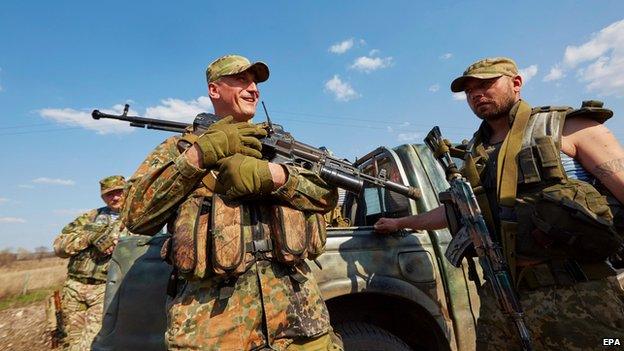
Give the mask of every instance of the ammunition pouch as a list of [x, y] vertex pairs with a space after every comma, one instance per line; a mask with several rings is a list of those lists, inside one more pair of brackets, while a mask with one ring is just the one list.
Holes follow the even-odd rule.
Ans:
[[602, 261], [616, 252], [624, 242], [621, 237], [617, 234], [613, 225], [613, 218], [605, 197], [600, 194], [591, 184], [578, 180], [571, 179], [564, 183], [552, 185], [540, 191], [525, 196], [521, 195], [515, 210], [518, 222], [517, 244], [518, 254], [532, 257], [553, 258], [570, 258], [583, 262], [597, 262]]
[[205, 186], [193, 192], [178, 208], [177, 216], [173, 224], [172, 235], [164, 244], [161, 250], [161, 257], [175, 267], [181, 276], [188, 280], [201, 279], [210, 275], [232, 278], [242, 274], [257, 260], [274, 260], [293, 267], [305, 259], [315, 259], [324, 252], [327, 235], [325, 221], [322, 215], [317, 213], [305, 213], [289, 207], [276, 205], [268, 206], [261, 203], [243, 204], [239, 202], [226, 200], [217, 194], [213, 194]]

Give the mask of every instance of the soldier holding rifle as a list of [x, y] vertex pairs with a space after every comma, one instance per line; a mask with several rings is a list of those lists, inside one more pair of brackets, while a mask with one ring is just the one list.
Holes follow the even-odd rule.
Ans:
[[[488, 233], [492, 234], [495, 246], [500, 251], [524, 311], [523, 322], [528, 328], [532, 347], [537, 350], [582, 350], [601, 349], [605, 338], [624, 338], [624, 293], [607, 258], [622, 246], [622, 238], [614, 226], [613, 215], [624, 200], [624, 151], [611, 132], [602, 123], [613, 114], [596, 101], [584, 102], [581, 108], [553, 107], [531, 108], [520, 96], [523, 81], [512, 59], [497, 57], [477, 61], [450, 85], [453, 92], [465, 92], [470, 108], [483, 122], [471, 141], [454, 155], [464, 159], [461, 175], [470, 182]], [[518, 330], [500, 310], [496, 294], [486, 287], [480, 289], [481, 307], [477, 330], [477, 350], [514, 350], [531, 348], [520, 341]], [[454, 235], [461, 235], [462, 222], [443, 206], [426, 213], [397, 219], [382, 218], [374, 226], [379, 233], [389, 233], [401, 228], [428, 230], [450, 226]], [[485, 285], [495, 283], [487, 275]], [[475, 245], [477, 251], [484, 247]]]

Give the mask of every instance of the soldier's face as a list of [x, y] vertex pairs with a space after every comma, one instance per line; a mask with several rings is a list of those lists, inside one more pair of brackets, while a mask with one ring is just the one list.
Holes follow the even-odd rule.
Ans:
[[102, 198], [108, 207], [115, 211], [120, 211], [123, 206], [124, 199], [123, 196], [123, 192], [122, 188], [117, 190], [113, 190], [102, 195]]
[[237, 122], [242, 122], [247, 121], [252, 118], [256, 111], [256, 108], [259, 97], [259, 92], [253, 74], [248, 71], [237, 74], [223, 77], [216, 81], [209, 84], [209, 93], [215, 109], [215, 113], [221, 117], [232, 115]]
[[486, 120], [498, 118], [507, 115], [514, 104], [519, 98], [519, 94], [521, 83], [521, 77], [512, 78], [507, 76], [502, 76], [497, 78], [485, 79], [469, 78], [465, 84], [465, 91], [468, 103], [473, 112], [479, 117]]

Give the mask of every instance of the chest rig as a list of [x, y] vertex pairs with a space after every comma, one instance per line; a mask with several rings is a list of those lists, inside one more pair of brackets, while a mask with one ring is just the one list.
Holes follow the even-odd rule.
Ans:
[[170, 222], [168, 230], [172, 235], [163, 246], [161, 256], [176, 268], [179, 274], [187, 280], [195, 280], [210, 277], [219, 277], [227, 282], [244, 273], [257, 261], [266, 260], [279, 262], [293, 268], [291, 276], [295, 280], [305, 278], [295, 270], [296, 266], [305, 259], [314, 259], [324, 252], [326, 237], [326, 227], [323, 216], [317, 213], [300, 211], [285, 205], [277, 204], [270, 199], [251, 199], [243, 201], [231, 201], [214, 192], [217, 175], [216, 171], [209, 171], [200, 184], [179, 206], [174, 220]]
[[[531, 109], [525, 102], [521, 101], [514, 106], [509, 116], [511, 128], [497, 155], [489, 155], [484, 145], [487, 138], [488, 127], [484, 123], [467, 146], [462, 173], [475, 187], [475, 194], [488, 225], [500, 234], [499, 239], [510, 267], [515, 267], [518, 256], [541, 259], [565, 258], [571, 256], [575, 259], [600, 260], [611, 245], [619, 245], [619, 241], [613, 236], [612, 217], [604, 197], [590, 184], [576, 180], [568, 179], [562, 165], [560, 155], [562, 130], [566, 118], [587, 117], [604, 123], [610, 110], [602, 109], [602, 103], [592, 101], [583, 103], [581, 109], [546, 106]], [[592, 234], [603, 233], [602, 240], [595, 236], [591, 241], [585, 233]], [[494, 188], [483, 187], [484, 184], [494, 184]]]
[[[77, 280], [89, 283], [89, 284], [102, 283], [106, 281], [107, 277], [108, 268], [111, 256], [104, 254], [97, 250], [94, 246], [90, 246], [70, 258], [68, 265], [68, 275]], [[101, 226], [108, 226], [107, 230], [111, 232], [109, 235], [114, 235], [117, 237], [123, 236], [127, 234], [127, 230], [119, 230], [119, 226], [111, 225], [114, 221], [112, 212], [107, 206], [97, 209], [91, 220], [94, 225]]]

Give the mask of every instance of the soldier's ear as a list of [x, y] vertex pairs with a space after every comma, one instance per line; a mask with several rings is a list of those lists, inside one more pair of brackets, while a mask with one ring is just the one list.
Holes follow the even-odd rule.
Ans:
[[519, 75], [516, 76], [512, 78], [513, 88], [514, 92], [519, 93], [523, 84], [523, 78]]
[[217, 99], [220, 97], [219, 86], [214, 82], [212, 82], [208, 84], [208, 96], [212, 99]]

